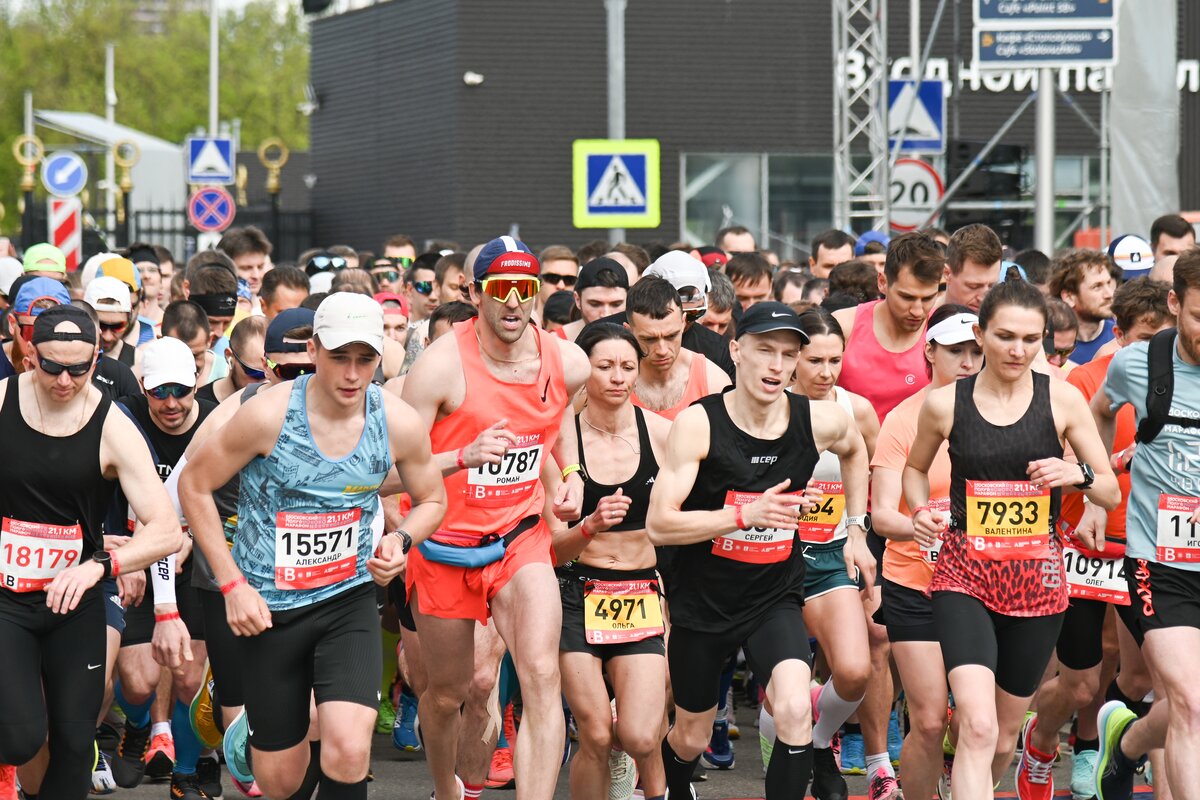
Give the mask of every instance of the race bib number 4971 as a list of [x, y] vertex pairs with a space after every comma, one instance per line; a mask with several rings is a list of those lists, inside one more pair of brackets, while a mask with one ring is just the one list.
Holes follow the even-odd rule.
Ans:
[[966, 539], [970, 553], [976, 558], [991, 560], [1045, 559], [1050, 557], [1050, 490], [1027, 481], [986, 481], [966, 480]]
[[467, 471], [467, 504], [473, 506], [496, 507], [508, 506], [525, 499], [533, 490], [540, 477], [543, 449], [541, 434], [519, 437], [520, 443], [507, 451], [499, 462], [472, 468]]
[[79, 562], [82, 551], [82, 531], [79, 525], [62, 526], [16, 520], [5, 517], [0, 525], [0, 585], [9, 590], [20, 593], [43, 590], [59, 573]]
[[284, 590], [300, 590], [324, 587], [352, 577], [356, 574], [361, 510], [357, 509], [328, 513], [309, 514], [293, 512], [281, 512], [277, 513], [275, 552], [275, 587]]

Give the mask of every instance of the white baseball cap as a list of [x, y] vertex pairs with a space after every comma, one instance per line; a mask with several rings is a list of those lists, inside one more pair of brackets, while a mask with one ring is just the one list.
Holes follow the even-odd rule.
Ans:
[[103, 252], [91, 256], [85, 263], [81, 271], [81, 286], [87, 287], [96, 276], [102, 264], [110, 259], [119, 257], [119, 254], [108, 252]]
[[84, 300], [97, 311], [128, 313], [132, 310], [130, 290], [125, 282], [117, 278], [108, 276], [100, 276], [93, 279], [87, 286], [85, 291]]
[[22, 262], [15, 258], [8, 256], [0, 257], [0, 294], [8, 296], [12, 285], [24, 272]]
[[332, 282], [336, 274], [331, 271], [317, 273], [310, 277], [310, 293], [315, 294], [329, 292], [332, 286]]
[[324, 348], [333, 350], [358, 341], [365, 344], [382, 356], [384, 346], [383, 317], [382, 307], [371, 297], [353, 292], [336, 292], [325, 298], [316, 310], [314, 321], [314, 335]]
[[978, 315], [971, 313], [958, 313], [947, 317], [928, 329], [926, 339], [935, 342], [940, 345], [949, 346], [969, 341], [973, 341], [975, 337], [973, 328], [978, 322]]
[[181, 340], [168, 336], [150, 342], [139, 348], [143, 354], [142, 368], [143, 376], [143, 384], [146, 389], [153, 389], [166, 384], [180, 384], [190, 387], [195, 387], [197, 379], [195, 358], [188, 345]]
[[706, 294], [711, 290], [711, 281], [708, 270], [700, 260], [683, 251], [668, 251], [647, 268], [644, 274], [662, 277], [669, 282], [678, 290], [691, 285]]

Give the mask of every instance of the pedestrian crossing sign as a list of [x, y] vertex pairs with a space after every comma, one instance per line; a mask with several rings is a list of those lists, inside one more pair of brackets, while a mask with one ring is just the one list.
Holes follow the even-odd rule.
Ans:
[[659, 141], [651, 139], [635, 140], [575, 140], [573, 144], [573, 221], [576, 228], [654, 228], [660, 225]]

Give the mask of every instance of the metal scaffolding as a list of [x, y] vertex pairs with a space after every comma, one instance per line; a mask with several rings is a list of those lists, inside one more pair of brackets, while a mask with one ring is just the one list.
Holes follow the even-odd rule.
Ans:
[[[833, 0], [834, 112], [834, 198], [833, 219], [835, 227], [842, 229], [887, 229], [890, 178], [887, 124], [887, 91], [886, 0]], [[856, 88], [848, 78], [846, 59], [855, 49], [865, 57], [862, 67], [865, 78]]]

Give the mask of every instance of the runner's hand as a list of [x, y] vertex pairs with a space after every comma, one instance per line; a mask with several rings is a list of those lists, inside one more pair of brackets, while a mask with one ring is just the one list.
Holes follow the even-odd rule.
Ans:
[[1055, 488], [1080, 484], [1085, 480], [1082, 470], [1077, 464], [1068, 462], [1058, 458], [1049, 458], [1028, 462], [1027, 473], [1031, 482], [1040, 487]]
[[618, 488], [614, 494], [601, 498], [594, 512], [588, 517], [590, 534], [602, 533], [623, 522], [632, 502], [631, 498], [624, 495], [622, 489]]
[[796, 530], [798, 526], [798, 499], [794, 496], [784, 497], [780, 495], [790, 486], [790, 479], [786, 479], [768, 489], [754, 501], [742, 507], [742, 520], [748, 528], [771, 528], [783, 530]]
[[103, 566], [94, 561], [89, 560], [58, 573], [46, 588], [46, 603], [53, 613], [65, 614], [75, 609], [86, 591], [94, 586], [102, 579], [104, 572]]
[[1189, 524], [1196, 525], [1194, 524], [1200, 523], [1200, 503], [1194, 510], [1189, 518]]
[[1136, 451], [1137, 446], [1136, 441], [1123, 450], [1112, 454], [1110, 458], [1110, 464], [1114, 473], [1129, 472], [1131, 461]]
[[225, 601], [228, 623], [236, 636], [254, 636], [272, 626], [271, 612], [259, 593], [246, 583], [242, 583], [225, 596]]
[[843, 551], [848, 576], [850, 580], [856, 581], [861, 577], [863, 584], [863, 591], [869, 593], [875, 582], [877, 562], [867, 545], [865, 536], [848, 536]]
[[948, 523], [947, 515], [941, 512], [934, 511], [926, 507], [921, 509], [914, 515], [912, 520], [914, 533], [914, 539], [921, 548], [930, 549], [936, 544], [938, 536], [946, 530]]
[[121, 574], [117, 578], [118, 594], [125, 608], [140, 605], [144, 598], [147, 583], [145, 571], [140, 570], [130, 573]]
[[[151, 643], [154, 660], [163, 667], [175, 669], [193, 660], [191, 645], [191, 635], [182, 619], [173, 619], [162, 622], [156, 621]], [[168, 605], [169, 610], [177, 607]], [[160, 609], [156, 608], [156, 614]]]
[[572, 521], [580, 518], [583, 495], [583, 479], [579, 472], [575, 470], [557, 487], [553, 508], [555, 516], [564, 521]]
[[403, 544], [398, 536], [388, 533], [383, 536], [375, 552], [374, 557], [368, 560], [367, 567], [375, 582], [381, 586], [387, 586], [390, 582], [404, 573], [407, 558], [403, 551]]
[[817, 486], [817, 481], [811, 479], [806, 486], [803, 495], [803, 500], [800, 506], [800, 514], [806, 514], [819, 507], [824, 496], [824, 491]]
[[1103, 550], [1105, 546], [1106, 528], [1108, 512], [1103, 508], [1093, 503], [1084, 503], [1082, 517], [1074, 530], [1075, 537], [1087, 549], [1097, 551]]
[[500, 463], [509, 448], [517, 444], [517, 436], [506, 428], [508, 419], [501, 419], [480, 433], [473, 442], [464, 448], [462, 454], [463, 461], [469, 469], [478, 467], [484, 464], [493, 464]]

